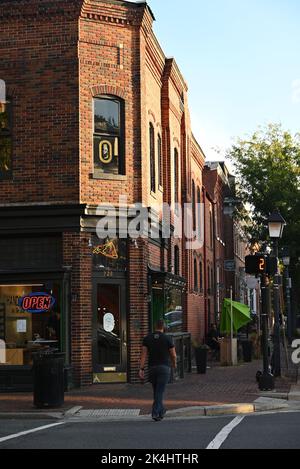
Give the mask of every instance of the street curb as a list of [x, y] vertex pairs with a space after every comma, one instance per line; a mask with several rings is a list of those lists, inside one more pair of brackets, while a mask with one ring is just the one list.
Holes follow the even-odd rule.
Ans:
[[229, 405], [213, 406], [205, 407], [205, 415], [208, 416], [233, 415], [231, 414], [248, 414], [253, 413], [255, 412], [255, 408], [254, 404], [227, 404]]
[[229, 415], [244, 414], [248, 414], [271, 411], [277, 410], [281, 410], [289, 407], [287, 401], [285, 400], [272, 399], [270, 403], [266, 400], [259, 399], [253, 403], [228, 404], [215, 406], [208, 406], [190, 407], [172, 410], [167, 412], [167, 417], [186, 417], [209, 416], [209, 417], [216, 416]]
[[60, 420], [64, 418], [64, 417], [63, 413], [41, 413], [21, 412], [1, 412], [0, 415], [0, 419], [11, 419], [32, 420]]
[[[197, 417], [206, 417], [249, 414], [279, 410], [289, 408], [288, 400], [278, 399], [272, 399], [261, 397], [253, 403], [246, 403], [228, 404], [209, 406], [198, 406], [188, 407], [170, 410], [167, 413], [167, 417], [174, 418]], [[10, 412], [0, 413], [0, 419], [15, 419], [13, 418], [32, 420], [50, 419], [54, 420], [71, 419], [81, 420], [79, 413], [83, 406], [75, 406], [66, 411], [44, 413], [38, 412], [33, 413], [27, 412]], [[135, 417], [126, 417], [122, 418], [118, 417], [102, 417], [94, 420], [101, 421], [119, 421], [132, 420], [137, 421], [151, 417], [151, 415], [142, 415]]]
[[68, 418], [69, 417], [74, 417], [78, 412], [79, 414], [80, 410], [84, 407], [80, 406], [75, 406], [63, 413], [64, 417]]

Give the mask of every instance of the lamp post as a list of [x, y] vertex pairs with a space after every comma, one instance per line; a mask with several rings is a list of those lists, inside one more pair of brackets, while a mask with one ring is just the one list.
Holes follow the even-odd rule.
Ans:
[[[274, 332], [274, 360], [273, 364], [274, 376], [277, 377], [281, 376], [281, 369], [280, 346], [280, 306], [279, 283], [279, 279], [278, 266], [277, 271], [274, 277], [274, 313], [275, 317]], [[284, 226], [286, 226], [286, 223], [279, 211], [275, 210], [270, 216], [268, 220], [269, 235], [273, 242], [273, 250], [275, 258], [278, 259], [278, 240], [282, 237]]]
[[274, 377], [270, 372], [269, 359], [269, 346], [268, 342], [269, 336], [268, 325], [270, 310], [270, 294], [269, 281], [268, 276], [264, 273], [261, 277], [261, 313], [262, 335], [262, 341], [263, 363], [263, 372], [259, 379], [259, 389], [262, 391], [270, 391], [274, 390], [275, 386]]
[[290, 257], [289, 253], [289, 249], [286, 247], [283, 248], [282, 257], [283, 263], [285, 267], [286, 290], [286, 306], [287, 310], [288, 326], [288, 338], [289, 344], [291, 344], [293, 339], [293, 318], [291, 306], [291, 293], [290, 289], [291, 289], [289, 273]]

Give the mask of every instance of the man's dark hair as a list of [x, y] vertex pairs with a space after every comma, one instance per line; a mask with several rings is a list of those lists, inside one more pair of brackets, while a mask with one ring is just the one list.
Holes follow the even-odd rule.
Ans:
[[159, 320], [155, 323], [155, 328], [156, 330], [160, 330], [165, 329], [165, 324], [164, 320], [161, 319]]

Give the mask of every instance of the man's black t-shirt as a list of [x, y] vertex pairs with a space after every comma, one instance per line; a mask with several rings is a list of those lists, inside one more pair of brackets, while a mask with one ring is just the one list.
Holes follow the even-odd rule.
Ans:
[[159, 366], [162, 365], [166, 366], [170, 366], [170, 357], [169, 350], [175, 347], [172, 338], [161, 332], [156, 332], [151, 334], [144, 338], [143, 342], [143, 346], [147, 347], [149, 355], [149, 367]]

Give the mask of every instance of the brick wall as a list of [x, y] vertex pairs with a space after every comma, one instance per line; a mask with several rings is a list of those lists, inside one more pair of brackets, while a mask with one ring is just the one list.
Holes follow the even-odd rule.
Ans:
[[[128, 332], [129, 380], [135, 381], [139, 360], [141, 339], [149, 331], [148, 264], [168, 270], [174, 265], [174, 245], [178, 245], [180, 254], [180, 273], [187, 281], [187, 291], [184, 297], [185, 325], [194, 336], [203, 337], [207, 326], [208, 300], [214, 314], [214, 296], [212, 291], [208, 292], [207, 266], [214, 270], [216, 253], [210, 243], [209, 213], [214, 214], [214, 195], [207, 194], [202, 178], [204, 154], [192, 135], [188, 101], [188, 88], [175, 60], [166, 58], [152, 30], [153, 16], [147, 5], [113, 1], [71, 0], [55, 0], [51, 3], [46, 0], [1, 1], [0, 60], [1, 78], [7, 82], [8, 92], [12, 99], [14, 115], [13, 124], [14, 146], [13, 181], [0, 181], [0, 203], [31, 204], [71, 202], [97, 205], [103, 202], [118, 204], [119, 195], [126, 194], [129, 203], [143, 202], [146, 207], [156, 205], [159, 213], [161, 202], [174, 203], [174, 150], [179, 152], [179, 203], [191, 202], [192, 179], [200, 189], [205, 207], [204, 247], [191, 251], [186, 250], [186, 239], [170, 241], [168, 247], [160, 248], [141, 239], [137, 250], [131, 242], [129, 249]], [[64, 263], [72, 266], [72, 322], [72, 356], [77, 382], [82, 385], [90, 382], [92, 367], [92, 268], [87, 234], [64, 233]], [[126, 174], [121, 177], [95, 178], [93, 167], [93, 97], [108, 94], [124, 99], [125, 108], [125, 150]], [[162, 138], [163, 174], [163, 187], [159, 188], [157, 182], [155, 194], [150, 192], [149, 135], [150, 121], [155, 128], [155, 145], [159, 134]], [[204, 260], [203, 292], [194, 292], [194, 257]], [[158, 175], [158, 162], [156, 158], [156, 175]]]
[[79, 1], [66, 0], [49, 2], [43, 1], [14, 1], [10, 2], [3, 0], [0, 5], [0, 73], [7, 86], [7, 96], [12, 101], [13, 121], [13, 179], [0, 182], [0, 203], [37, 203], [44, 202], [79, 201], [79, 187], [78, 128], [79, 124], [78, 91], [78, 65], [77, 52]]
[[71, 348], [71, 361], [74, 371], [75, 385], [84, 385], [91, 384], [92, 372], [92, 317], [93, 313], [92, 300], [92, 254], [89, 245], [89, 235], [82, 233], [70, 233], [66, 232], [63, 236], [63, 251], [64, 265], [72, 267], [71, 274], [71, 335], [72, 339]]

